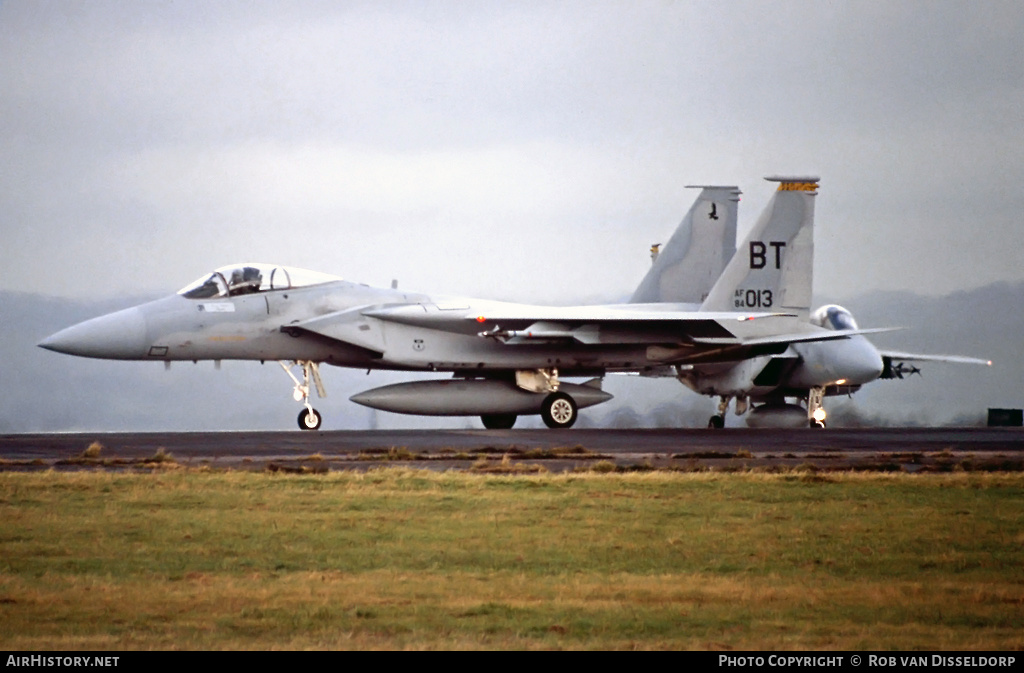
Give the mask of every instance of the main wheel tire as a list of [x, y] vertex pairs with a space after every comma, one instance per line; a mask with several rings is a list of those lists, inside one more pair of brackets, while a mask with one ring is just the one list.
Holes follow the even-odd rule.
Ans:
[[723, 416], [719, 415], [714, 415], [709, 419], [708, 426], [709, 429], [720, 429], [724, 428], [724, 420]]
[[811, 420], [809, 424], [810, 428], [815, 429], [824, 429], [826, 426], [825, 421]]
[[576, 421], [578, 416], [576, 403], [570, 396], [564, 393], [552, 393], [546, 397], [542, 405], [541, 416], [546, 426], [553, 429], [568, 428], [572, 427]]
[[480, 417], [483, 424], [486, 429], [511, 429], [514, 425], [517, 419], [517, 415], [513, 414], [485, 414]]
[[322, 421], [321, 415], [314, 409], [310, 410], [304, 408], [298, 416], [298, 424], [300, 429], [312, 431], [320, 428]]

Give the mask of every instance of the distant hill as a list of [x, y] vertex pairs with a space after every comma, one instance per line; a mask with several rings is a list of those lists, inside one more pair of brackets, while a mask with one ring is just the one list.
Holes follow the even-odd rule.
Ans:
[[[212, 362], [174, 363], [168, 371], [159, 363], [102, 361], [65, 356], [40, 349], [35, 345], [49, 334], [79, 321], [145, 301], [146, 296], [117, 301], [80, 301], [0, 291], [0, 432], [291, 429], [300, 408], [291, 398], [291, 382], [276, 363], [224, 362], [218, 371]], [[968, 424], [982, 422], [987, 407], [1024, 407], [1024, 367], [1021, 356], [1024, 339], [1024, 284], [1001, 283], [937, 298], [898, 292], [875, 292], [838, 302], [850, 309], [862, 327], [897, 326], [908, 329], [872, 337], [879, 346], [914, 352], [963, 354], [993, 359], [993, 368], [938, 364], [922, 365], [922, 375], [900, 380], [874, 382], [849, 399], [830, 398], [826, 403], [834, 425]], [[704, 426], [717, 401], [694, 394], [672, 379], [608, 376], [604, 385], [617, 399], [581, 414], [580, 426]], [[352, 429], [372, 427], [480, 427], [477, 419], [433, 419], [372, 412], [347, 401], [351, 394], [377, 386], [426, 376], [397, 372], [366, 372], [325, 367], [323, 372], [329, 398], [314, 401], [325, 417], [325, 429]], [[538, 418], [523, 418], [519, 426], [539, 426]]]

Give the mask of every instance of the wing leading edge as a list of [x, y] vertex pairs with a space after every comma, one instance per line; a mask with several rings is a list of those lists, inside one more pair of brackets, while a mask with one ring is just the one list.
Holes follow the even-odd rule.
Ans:
[[956, 355], [943, 355], [919, 354], [887, 350], [879, 350], [883, 363], [883, 369], [880, 379], [902, 379], [906, 376], [914, 374], [920, 374], [920, 369], [906, 363], [923, 362], [933, 362], [992, 366], [992, 360]]
[[282, 327], [283, 331], [303, 331], [313, 333], [381, 354], [386, 350], [382, 332], [384, 323], [389, 322], [455, 334], [491, 339], [511, 348], [524, 344], [559, 343], [569, 346], [648, 346], [649, 359], [671, 364], [678, 363], [739, 360], [760, 354], [782, 353], [790, 344], [845, 339], [855, 335], [886, 331], [882, 329], [829, 330], [810, 325], [787, 313], [682, 311], [671, 305], [636, 305], [561, 307], [544, 307], [510, 304], [490, 304], [472, 307], [458, 302], [452, 304], [410, 304], [364, 307], [329, 314]]

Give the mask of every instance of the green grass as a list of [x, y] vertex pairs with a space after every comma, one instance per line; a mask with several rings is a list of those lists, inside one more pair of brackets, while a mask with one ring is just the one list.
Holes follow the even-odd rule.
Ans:
[[9, 649], [471, 648], [1006, 649], [1024, 647], [1024, 475], [963, 473], [939, 475], [632, 473], [497, 476], [395, 469], [310, 475], [168, 470], [148, 474], [88, 473], [0, 473], [0, 646]]

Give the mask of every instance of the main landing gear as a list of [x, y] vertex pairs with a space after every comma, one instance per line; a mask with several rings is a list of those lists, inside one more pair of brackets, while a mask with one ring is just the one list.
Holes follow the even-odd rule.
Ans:
[[485, 414], [481, 416], [481, 421], [486, 429], [511, 429], [514, 425], [517, 419], [517, 414]]
[[[305, 408], [298, 415], [298, 427], [303, 430], [318, 430], [322, 423], [322, 417], [318, 411], [314, 409], [309, 401], [310, 393], [310, 381], [312, 381], [320, 398], [326, 397], [326, 392], [319, 374], [318, 363], [306, 360], [286, 364], [283, 360], [278, 362], [294, 383], [293, 397], [297, 402], [302, 402]], [[303, 377], [301, 382], [292, 372], [290, 368], [297, 365], [302, 368]]]
[[[710, 418], [707, 427], [710, 429], [720, 429], [724, 428], [725, 415], [731, 398], [723, 395], [720, 398], [718, 409], [718, 413]], [[742, 416], [748, 409], [748, 397], [737, 397], [735, 405], [735, 415]]]
[[[531, 393], [543, 394], [547, 393], [541, 404], [540, 413], [543, 421], [548, 428], [555, 429], [567, 429], [574, 425], [578, 417], [578, 406], [575, 400], [565, 392], [559, 392], [558, 368], [531, 370], [517, 370], [515, 374], [515, 383], [517, 387]], [[489, 427], [487, 422], [493, 422], [499, 417], [507, 419], [506, 415], [494, 415], [489, 418], [483, 416], [485, 427]], [[512, 423], [516, 417], [512, 416]]]
[[[546, 396], [541, 404], [540, 414], [546, 426], [552, 429], [566, 429], [572, 427], [578, 418], [578, 405], [570, 395], [562, 392], [552, 392]], [[517, 420], [517, 414], [494, 413], [481, 415], [481, 421], [486, 429], [511, 429]]]
[[578, 410], [575, 401], [567, 394], [559, 392], [548, 394], [542, 405], [541, 415], [546, 427], [553, 429], [566, 429], [572, 427], [578, 418]]
[[[748, 427], [789, 428], [809, 427], [813, 429], [824, 429], [826, 425], [826, 413], [822, 404], [825, 393], [825, 387], [809, 388], [806, 396], [800, 399], [806, 401], [806, 407], [799, 404], [786, 403], [785, 398], [780, 396], [762, 399], [760, 404], [751, 411], [751, 415], [746, 418]], [[724, 417], [731, 399], [727, 396], [721, 396], [717, 414], [709, 419], [708, 428], [717, 429], [724, 427]], [[735, 414], [740, 417], [747, 412], [750, 405], [749, 397], [736, 397]]]

